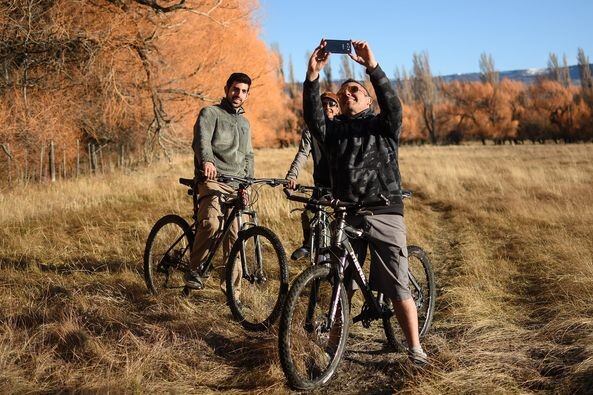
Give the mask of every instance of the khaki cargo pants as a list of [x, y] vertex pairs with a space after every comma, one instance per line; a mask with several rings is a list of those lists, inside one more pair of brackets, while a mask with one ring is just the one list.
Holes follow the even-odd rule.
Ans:
[[[215, 236], [224, 219], [224, 215], [230, 213], [223, 213], [221, 207], [221, 194], [226, 195], [236, 195], [236, 190], [227, 184], [206, 180], [208, 181], [198, 183], [199, 202], [196, 234], [191, 254], [191, 260], [190, 265], [192, 270], [196, 270], [203, 261], [207, 258], [210, 248], [214, 246]], [[222, 241], [223, 253], [223, 258], [221, 263], [218, 267], [218, 272], [220, 276], [220, 286], [223, 292], [226, 293], [226, 278], [225, 269], [231, 248], [238, 235], [238, 222], [234, 220], [224, 241]], [[242, 269], [240, 265], [235, 265], [235, 269], [233, 273], [233, 281], [237, 292], [236, 297], [239, 297], [242, 273]]]

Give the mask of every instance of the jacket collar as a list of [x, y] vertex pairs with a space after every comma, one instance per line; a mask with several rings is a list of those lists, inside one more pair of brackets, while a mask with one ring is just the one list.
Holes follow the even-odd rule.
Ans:
[[344, 114], [339, 115], [336, 117], [342, 120], [355, 119], [367, 118], [368, 117], [374, 116], [374, 112], [373, 112], [372, 108], [369, 107], [369, 108], [358, 113], [352, 116], [351, 116]]
[[226, 98], [222, 98], [220, 105], [220, 106], [228, 112], [232, 114], [241, 114], [245, 113], [243, 107], [235, 108], [232, 105]]

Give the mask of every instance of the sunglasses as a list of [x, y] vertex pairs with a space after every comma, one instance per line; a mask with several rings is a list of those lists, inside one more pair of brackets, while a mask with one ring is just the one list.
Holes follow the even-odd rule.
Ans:
[[333, 107], [337, 107], [337, 103], [335, 101], [331, 100], [326, 100], [328, 101], [322, 101], [322, 105], [325, 106], [332, 108]]
[[359, 85], [350, 85], [343, 87], [339, 90], [337, 94], [340, 96], [345, 95], [346, 91], [352, 94], [356, 94], [357, 92], [361, 92], [366, 96], [368, 96], [368, 94], [363, 88], [358, 86]]

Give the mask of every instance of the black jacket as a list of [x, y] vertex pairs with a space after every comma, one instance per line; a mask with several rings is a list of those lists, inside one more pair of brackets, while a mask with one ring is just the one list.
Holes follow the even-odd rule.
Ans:
[[289, 179], [297, 179], [300, 171], [306, 162], [310, 154], [312, 155], [313, 163], [313, 175], [314, 185], [329, 188], [331, 184], [329, 174], [329, 168], [326, 157], [320, 146], [319, 141], [311, 136], [310, 132], [305, 128], [302, 133], [298, 151], [287, 173], [286, 178]]
[[401, 194], [401, 180], [398, 162], [398, 145], [402, 122], [402, 109], [400, 101], [382, 69], [378, 66], [369, 73], [381, 113], [376, 115], [369, 109], [352, 117], [344, 115], [339, 116], [330, 121], [324, 117], [319, 92], [319, 80], [304, 82], [303, 103], [305, 121], [313, 137], [320, 141], [328, 157], [333, 194], [338, 199], [354, 202], [370, 202], [377, 201], [380, 195], [387, 197], [391, 203], [388, 208], [375, 209], [375, 211], [403, 214], [403, 204]]

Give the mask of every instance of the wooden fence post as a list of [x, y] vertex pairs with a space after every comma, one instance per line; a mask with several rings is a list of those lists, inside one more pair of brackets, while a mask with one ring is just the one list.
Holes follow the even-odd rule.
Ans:
[[39, 171], [39, 182], [43, 182], [44, 176], [44, 160], [45, 142], [43, 142], [41, 146], [40, 154]]
[[91, 150], [92, 168], [94, 173], [96, 174], [98, 169], [97, 154], [97, 148], [95, 144], [91, 144]]
[[121, 146], [121, 167], [124, 168], [125, 168], [126, 164], [125, 159], [125, 146], [123, 143]]
[[28, 171], [29, 171], [28, 166], [29, 161], [28, 160], [28, 153], [29, 153], [28, 149], [26, 150], [25, 151], [25, 162], [24, 167], [23, 182], [27, 184], [29, 176]]
[[66, 179], [66, 147], [67, 146], [63, 145], [62, 171], [62, 178], [65, 179]]
[[99, 162], [101, 175], [105, 173], [104, 166], [103, 155], [103, 151], [102, 147], [99, 147]]
[[51, 182], [55, 182], [56, 180], [56, 173], [55, 152], [55, 147], [54, 142], [52, 139], [50, 142], [49, 162], [50, 174]]
[[93, 170], [92, 151], [92, 143], [88, 143], [87, 147], [88, 149], [89, 170], [89, 175], [92, 174]]
[[7, 173], [9, 185], [11, 184], [12, 180], [12, 176], [11, 172], [12, 168], [12, 159], [13, 159], [9, 144], [7, 143], [5, 144], [0, 144], [0, 146], [6, 155], [7, 156], [8, 170], [8, 175]]
[[10, 151], [10, 147], [8, 143], [7, 142], [6, 147], [8, 159], [8, 180], [10, 186], [12, 183], [12, 154]]
[[77, 146], [76, 150], [77, 154], [76, 161], [76, 178], [78, 178], [80, 174], [80, 141], [81, 140], [77, 139]]

